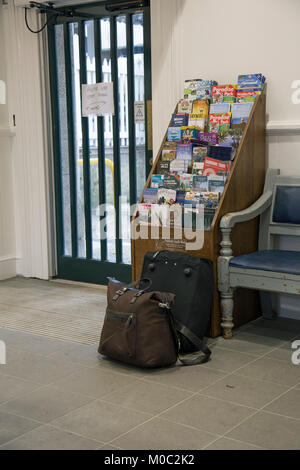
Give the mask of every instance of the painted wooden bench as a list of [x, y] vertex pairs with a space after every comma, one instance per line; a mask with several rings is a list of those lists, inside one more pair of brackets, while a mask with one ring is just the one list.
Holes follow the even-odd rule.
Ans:
[[[220, 255], [218, 259], [218, 286], [220, 297], [222, 321], [221, 325], [224, 337], [228, 339], [232, 337], [233, 321], [234, 289], [239, 288], [256, 289], [260, 291], [261, 308], [263, 315], [267, 318], [273, 318], [271, 292], [300, 295], [300, 252], [280, 250], [276, 249], [276, 236], [300, 236], [300, 177], [280, 176], [280, 170], [268, 170], [263, 195], [252, 205], [243, 211], [227, 214], [221, 219], [220, 228], [222, 237]], [[234, 248], [231, 241], [231, 232], [235, 225], [253, 219], [260, 216], [259, 242], [258, 251], [234, 257]]]

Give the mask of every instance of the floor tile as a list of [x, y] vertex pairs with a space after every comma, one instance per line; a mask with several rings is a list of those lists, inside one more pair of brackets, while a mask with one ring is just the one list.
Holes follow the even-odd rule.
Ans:
[[46, 386], [36, 391], [13, 400], [0, 407], [0, 410], [12, 413], [46, 423], [51, 421], [71, 411], [89, 403], [94, 399], [68, 391], [60, 390], [52, 386]]
[[180, 366], [180, 365], [164, 369], [154, 370], [150, 370], [146, 373], [145, 378], [150, 381], [154, 381], [168, 386], [172, 386], [189, 391], [196, 392], [210, 385], [226, 375], [225, 372], [217, 371], [206, 367], [202, 365], [196, 366]]
[[[93, 344], [99, 341], [100, 331], [103, 320], [104, 314], [98, 306], [97, 311], [93, 312], [90, 303], [86, 300], [87, 308], [86, 316], [82, 313], [76, 315], [76, 309], [78, 306], [79, 300], [73, 298], [69, 300], [69, 309], [64, 305], [66, 301], [63, 301], [62, 311], [58, 312], [54, 310], [43, 310], [30, 307], [26, 308], [14, 306], [9, 306], [9, 310], [0, 313], [0, 325], [4, 328], [12, 328], [23, 331], [30, 334], [40, 336], [47, 336], [55, 340], [68, 341], [75, 343], [89, 344]], [[56, 351], [53, 347], [51, 351]]]
[[82, 286], [77, 284], [75, 285], [65, 283], [61, 283], [60, 281], [53, 279], [50, 283], [53, 288], [55, 288], [56, 292], [60, 292], [67, 296], [74, 297], [85, 297], [91, 300], [102, 300], [106, 301], [107, 297], [107, 286], [102, 286], [98, 285], [92, 286]]
[[[294, 351], [292, 348], [292, 341], [288, 341], [288, 342], [283, 343], [280, 347], [271, 351], [267, 356], [272, 358], [275, 359], [286, 361], [290, 363], [291, 363], [292, 359], [292, 355]], [[298, 337], [299, 341], [300, 337]]]
[[279, 416], [264, 412], [258, 412], [255, 416], [251, 417], [228, 434], [226, 437], [230, 437], [251, 443], [255, 445], [261, 446], [267, 449], [276, 450], [299, 450], [300, 446], [300, 420], [296, 420], [285, 417]]
[[69, 392], [76, 390], [77, 393], [96, 398], [100, 398], [105, 396], [132, 384], [135, 378], [122, 374], [114, 373], [100, 367], [96, 368], [90, 368], [82, 370], [65, 379], [57, 381], [54, 385], [58, 388]]
[[95, 316], [101, 318], [105, 313], [106, 300], [100, 298], [97, 300], [90, 300], [86, 298], [75, 297], [77, 298], [55, 295], [46, 295], [42, 297], [27, 299], [21, 304], [26, 307], [47, 312], [60, 313], [64, 315], [70, 314], [80, 316], [81, 318]]
[[217, 342], [218, 338], [219, 337], [214, 337], [216, 338], [205, 338], [206, 342], [206, 344], [209, 348], [213, 346]]
[[[27, 359], [28, 358], [40, 358], [42, 359], [47, 357], [43, 355], [38, 353], [39, 352], [32, 353], [19, 348], [18, 346], [10, 347], [12, 346], [6, 346], [6, 365], [10, 364], [14, 361], [22, 361], [26, 354]], [[0, 371], [4, 372], [4, 367], [1, 366]]]
[[0, 299], [1, 309], [3, 310], [2, 304], [18, 306], [22, 307], [33, 299], [43, 298], [45, 293], [35, 288], [31, 288], [30, 290], [20, 289], [12, 289], [2, 288], [0, 291]]
[[45, 337], [24, 333], [19, 331], [15, 331], [2, 328], [0, 328], [0, 339], [6, 342], [6, 346], [15, 348], [29, 352], [36, 353], [40, 355], [48, 355], [57, 351], [65, 349], [68, 343], [62, 341], [50, 339]]
[[221, 337], [217, 339], [216, 346], [228, 349], [242, 352], [257, 356], [260, 356], [269, 352], [273, 349], [278, 347], [284, 343], [285, 341], [269, 337], [263, 337], [256, 335], [250, 333], [245, 330], [238, 331], [238, 333], [234, 332], [234, 336], [230, 340], [226, 340]]
[[202, 396], [196, 396], [180, 404], [165, 412], [161, 416], [171, 420], [171, 421], [192, 426], [198, 429], [201, 429], [214, 434], [223, 434], [247, 417], [251, 415], [255, 410], [226, 402]]
[[17, 277], [16, 277], [0, 281], [0, 290], [3, 289], [8, 290], [6, 289], [17, 288], [24, 288], [24, 284], [29, 284], [35, 286], [39, 285], [40, 284], [47, 284], [48, 286], [48, 282], [38, 280], [38, 279], [33, 280], [31, 279], [26, 279], [20, 276], [19, 278], [19, 276]]
[[115, 446], [107, 444], [103, 444], [105, 445], [101, 445], [97, 450], [108, 451], [116, 451], [123, 450], [122, 448]]
[[0, 448], [0, 450], [94, 450], [99, 448], [99, 443], [76, 435], [69, 432], [58, 429], [48, 425], [44, 425], [30, 432], [29, 432]]
[[258, 359], [257, 361], [246, 366], [239, 370], [239, 374], [254, 378], [260, 379], [288, 386], [293, 386], [300, 382], [300, 367], [286, 362], [281, 361], [273, 359], [267, 357], [263, 357]]
[[42, 289], [40, 290], [48, 291], [52, 289], [52, 284], [48, 281], [39, 279], [25, 278], [20, 276], [16, 276], [18, 277], [8, 279], [6, 280], [0, 281], [0, 291], [9, 291], [14, 289], [18, 292], [23, 291], [34, 289], [34, 291]]
[[277, 317], [271, 320], [265, 319], [262, 316], [252, 323], [253, 325], [265, 328], [276, 329], [282, 331], [287, 331], [297, 335], [299, 333], [300, 335], [300, 319], [296, 320], [288, 318], [281, 317]]
[[119, 391], [117, 391], [105, 398], [105, 401], [130, 408], [138, 411], [142, 411], [151, 414], [157, 414], [163, 411], [177, 403], [191, 396], [191, 392], [179, 390], [159, 384], [139, 381]]
[[[56, 361], [41, 356], [37, 354], [31, 353], [24, 351], [18, 359], [14, 359], [3, 366], [1, 366], [1, 373], [21, 378], [45, 385], [60, 379], [69, 375], [77, 370], [79, 366], [73, 362], [64, 360]], [[85, 368], [81, 364], [80, 368]]]
[[280, 329], [272, 328], [269, 326], [258, 326], [254, 323], [250, 323], [245, 329], [246, 332], [258, 336], [265, 338], [267, 337], [276, 340], [280, 340], [287, 341], [295, 337], [296, 333], [293, 331], [288, 331]]
[[[97, 334], [93, 345], [87, 346], [0, 327], [0, 339], [7, 343], [7, 366], [0, 366], [0, 449], [103, 449], [107, 450], [148, 448], [238, 450], [269, 448], [299, 448], [300, 430], [300, 367], [291, 364], [291, 338], [300, 337], [300, 321], [280, 318], [271, 321], [261, 318], [234, 330], [233, 339], [209, 338], [207, 343], [213, 351], [212, 360], [204, 365], [188, 367], [176, 366], [163, 369], [149, 370], [130, 366], [98, 355]], [[34, 313], [42, 324], [48, 311], [51, 323], [62, 320], [68, 326], [71, 314], [80, 332], [81, 324], [86, 325], [85, 318], [99, 325], [99, 337], [106, 304], [106, 290], [31, 279], [17, 278], [0, 282], [0, 319], [8, 321], [7, 312], [12, 312], [15, 318]], [[254, 410], [265, 406], [262, 412]], [[195, 392], [200, 392], [195, 396], [190, 395]], [[47, 424], [41, 426], [40, 420]]]
[[292, 418], [296, 418], [300, 419], [300, 389], [293, 389], [283, 395], [274, 401], [263, 410], [268, 411], [287, 416]]
[[127, 450], [199, 450], [209, 443], [216, 439], [214, 435], [201, 430], [194, 429], [178, 424], [167, 421], [163, 419], [155, 418], [154, 419], [131, 431], [113, 441], [113, 445], [119, 446]]
[[237, 374], [233, 374], [225, 378], [203, 391], [203, 394], [222, 399], [238, 404], [256, 408], [260, 408], [267, 404], [272, 400], [288, 390], [288, 386], [279, 385], [269, 382], [246, 377]]
[[216, 450], [214, 451], [223, 450], [263, 450], [263, 448], [247, 443], [234, 440], [226, 438], [221, 438], [216, 441], [204, 449], [207, 450]]
[[99, 400], [54, 421], [53, 424], [62, 429], [82, 435], [86, 437], [108, 443], [120, 435], [132, 429], [136, 426], [148, 420], [151, 416], [147, 414], [127, 409]]
[[1, 411], [0, 412], [0, 445], [4, 444], [33, 429], [40, 425], [37, 423], [28, 419], [20, 417]]
[[35, 383], [16, 378], [4, 375], [0, 373], [0, 404], [9, 400], [11, 400], [19, 396], [23, 396], [35, 390], [41, 386]]
[[112, 372], [114, 372], [128, 375], [138, 377], [140, 378], [144, 376], [148, 373], [147, 369], [140, 367], [134, 367], [136, 366], [126, 364], [119, 361], [113, 360], [98, 353], [97, 358], [97, 364], [96, 368], [98, 367], [102, 367]]
[[50, 282], [36, 279], [27, 279], [19, 277], [13, 279], [9, 279], [5, 281], [0, 281], [0, 295], [1, 297], [6, 294], [14, 294], [15, 299], [17, 300], [24, 295], [28, 294], [32, 296], [33, 298], [46, 293], [54, 292]]
[[239, 368], [256, 359], [256, 356], [238, 352], [232, 351], [215, 346], [211, 347], [212, 353], [211, 359], [206, 365], [206, 367], [214, 369], [218, 369], [227, 372], [232, 372]]
[[55, 361], [60, 361], [58, 360], [64, 359], [69, 360], [76, 363], [82, 364], [88, 367], [93, 367], [99, 364], [100, 360], [100, 356], [97, 351], [98, 344], [90, 345], [85, 345], [70, 343], [66, 343], [63, 349], [59, 351], [52, 353], [46, 357], [50, 358]]

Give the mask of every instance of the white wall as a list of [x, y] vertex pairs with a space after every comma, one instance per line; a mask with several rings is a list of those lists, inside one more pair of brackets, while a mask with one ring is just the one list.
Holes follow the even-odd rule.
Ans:
[[[235, 83], [239, 73], [263, 72], [268, 79], [267, 110], [270, 130], [296, 127], [300, 132], [300, 105], [292, 104], [292, 82], [300, 79], [300, 62], [296, 59], [299, 55], [300, 33], [299, 23], [300, 13], [300, 0], [253, 0], [250, 4], [236, 0], [162, 0], [151, 0], [152, 36], [153, 107], [154, 137], [154, 145], [157, 149], [177, 100], [182, 97], [184, 80], [191, 78], [215, 79], [220, 83]], [[288, 170], [287, 162], [294, 170], [294, 155], [292, 161], [288, 162], [284, 157], [281, 167]]]
[[[300, 79], [299, 47], [300, 43], [300, 0], [253, 0], [249, 3], [236, 0], [151, 0], [152, 44], [153, 122], [154, 153], [158, 149], [176, 103], [182, 97], [184, 80], [193, 78], [214, 79], [221, 83], [235, 83], [239, 73], [265, 73], [268, 82], [267, 95], [268, 135], [269, 167], [280, 168], [283, 174], [300, 174], [300, 105], [292, 104], [292, 82]], [[278, 303], [280, 313], [293, 316], [300, 313], [300, 298], [291, 296], [281, 296]], [[284, 249], [300, 249], [300, 241], [286, 239], [281, 242]]]
[[[3, 19], [0, 13], [0, 81], [2, 82], [2, 86], [1, 91], [3, 88], [3, 83], [4, 85], [4, 89], [6, 89], [6, 68], [5, 53], [4, 46], [3, 23]], [[7, 103], [2, 103], [2, 96], [1, 94], [0, 101], [0, 128], [4, 128], [7, 126], [8, 122], [8, 110]]]
[[[1, 99], [0, 108], [0, 280], [15, 276], [16, 272], [16, 255], [15, 236], [14, 213], [13, 186], [12, 143], [13, 136], [9, 129], [8, 118], [8, 108], [7, 103], [2, 103]], [[4, 50], [3, 19], [0, 13], [0, 79], [6, 86], [6, 64]]]
[[13, 186], [12, 163], [12, 138], [8, 129], [0, 128], [0, 280], [16, 276], [16, 254], [15, 235], [14, 212]]
[[[43, 92], [41, 76], [40, 45], [39, 35], [34, 35], [27, 30], [24, 21], [24, 8], [14, 8], [13, 0], [9, 0], [7, 5], [1, 5], [0, 12], [2, 23], [1, 29], [4, 40], [4, 52], [6, 63], [7, 101], [7, 128], [13, 128], [13, 114], [16, 120], [15, 134], [12, 147], [6, 147], [10, 164], [3, 174], [3, 179], [7, 181], [12, 175], [14, 187], [14, 211], [11, 206], [6, 206], [10, 219], [14, 213], [17, 264], [16, 268], [17, 274], [47, 279], [49, 275], [49, 266], [47, 212], [47, 192], [45, 162], [46, 154], [45, 150]], [[32, 11], [29, 15], [29, 21], [33, 28], [37, 28], [37, 15]], [[0, 211], [1, 225], [6, 219]]]

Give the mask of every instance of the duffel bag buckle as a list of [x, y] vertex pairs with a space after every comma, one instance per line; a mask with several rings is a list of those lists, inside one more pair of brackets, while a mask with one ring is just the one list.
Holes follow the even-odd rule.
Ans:
[[144, 291], [140, 291], [136, 293], [133, 297], [130, 303], [132, 304], [135, 303], [135, 302], [139, 296], [140, 297], [142, 294], [143, 296]]
[[128, 289], [127, 287], [126, 287], [122, 289], [117, 291], [115, 295], [112, 300], [115, 301], [117, 301], [119, 297], [126, 293]]

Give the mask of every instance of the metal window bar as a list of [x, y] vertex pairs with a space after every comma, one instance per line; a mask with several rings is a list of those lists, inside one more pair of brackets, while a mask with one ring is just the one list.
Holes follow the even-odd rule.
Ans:
[[149, 130], [148, 125], [150, 121], [152, 124], [152, 116], [149, 115], [148, 103], [151, 103], [152, 98], [151, 93], [152, 84], [151, 69], [151, 27], [150, 12], [150, 8], [145, 8], [143, 16], [144, 32], [144, 38], [143, 42], [144, 46], [144, 95], [146, 115], [145, 129], [146, 149], [146, 179], [152, 168], [152, 132], [149, 136]]
[[76, 195], [77, 187], [76, 183], [75, 150], [74, 124], [73, 111], [73, 95], [72, 78], [71, 55], [70, 43], [69, 24], [65, 22], [64, 26], [64, 39], [65, 61], [66, 98], [67, 106], [67, 117], [68, 137], [69, 159], [70, 202], [71, 220], [72, 257], [76, 258], [78, 255], [78, 241], [77, 218], [77, 202]]
[[128, 145], [129, 149], [129, 164], [130, 186], [130, 205], [135, 204], [136, 200], [136, 152], [135, 137], [134, 102], [134, 83], [133, 79], [134, 75], [134, 61], [133, 38], [133, 18], [131, 14], [126, 14], [126, 27], [127, 61], [127, 76], [128, 98], [128, 120], [129, 124], [128, 129], [128, 137], [129, 141]]
[[[104, 117], [97, 116], [98, 142], [98, 167], [99, 189], [99, 204], [101, 205], [106, 203], [105, 178], [105, 151], [104, 128]], [[102, 53], [101, 55], [102, 47], [100, 29], [100, 19], [96, 19], [94, 22], [94, 31], [95, 53], [96, 75], [96, 82], [98, 83], [103, 81], [102, 64]], [[101, 260], [103, 261], [107, 260], [107, 239], [101, 239]], [[102, 231], [101, 229], [105, 223], [103, 219], [100, 222], [100, 234]]]
[[120, 237], [121, 232], [120, 209], [119, 199], [121, 187], [120, 174], [120, 150], [119, 127], [119, 115], [118, 70], [118, 53], [117, 49], [116, 26], [117, 17], [111, 17], [110, 22], [111, 48], [111, 58], [112, 78], [114, 93], [115, 113], [113, 117], [113, 126], [114, 158], [114, 196], [115, 218], [116, 240], [115, 239], [116, 255], [116, 263], [122, 263], [122, 245]]
[[[62, 176], [61, 167], [60, 134], [59, 115], [58, 102], [59, 98], [58, 93], [58, 79], [56, 58], [57, 54], [55, 40], [55, 33], [54, 26], [51, 24], [48, 28], [49, 34], [49, 64], [53, 72], [54, 80], [50, 80], [52, 116], [53, 116], [52, 124], [53, 142], [53, 150], [57, 157], [54, 162], [55, 184], [55, 189], [57, 200], [62, 201]], [[62, 204], [60, 201], [60, 204], [55, 204], [57, 235], [57, 251], [59, 255], [58, 258], [58, 269], [61, 258], [64, 254], [64, 230]]]
[[[86, 240], [86, 259], [92, 259], [92, 234], [91, 211], [90, 181], [89, 142], [88, 121], [88, 117], [82, 117], [82, 147], [83, 169], [84, 195], [85, 232]], [[80, 85], [87, 83], [86, 65], [86, 61], [85, 28], [84, 20], [78, 23], [79, 39], [80, 61]]]

